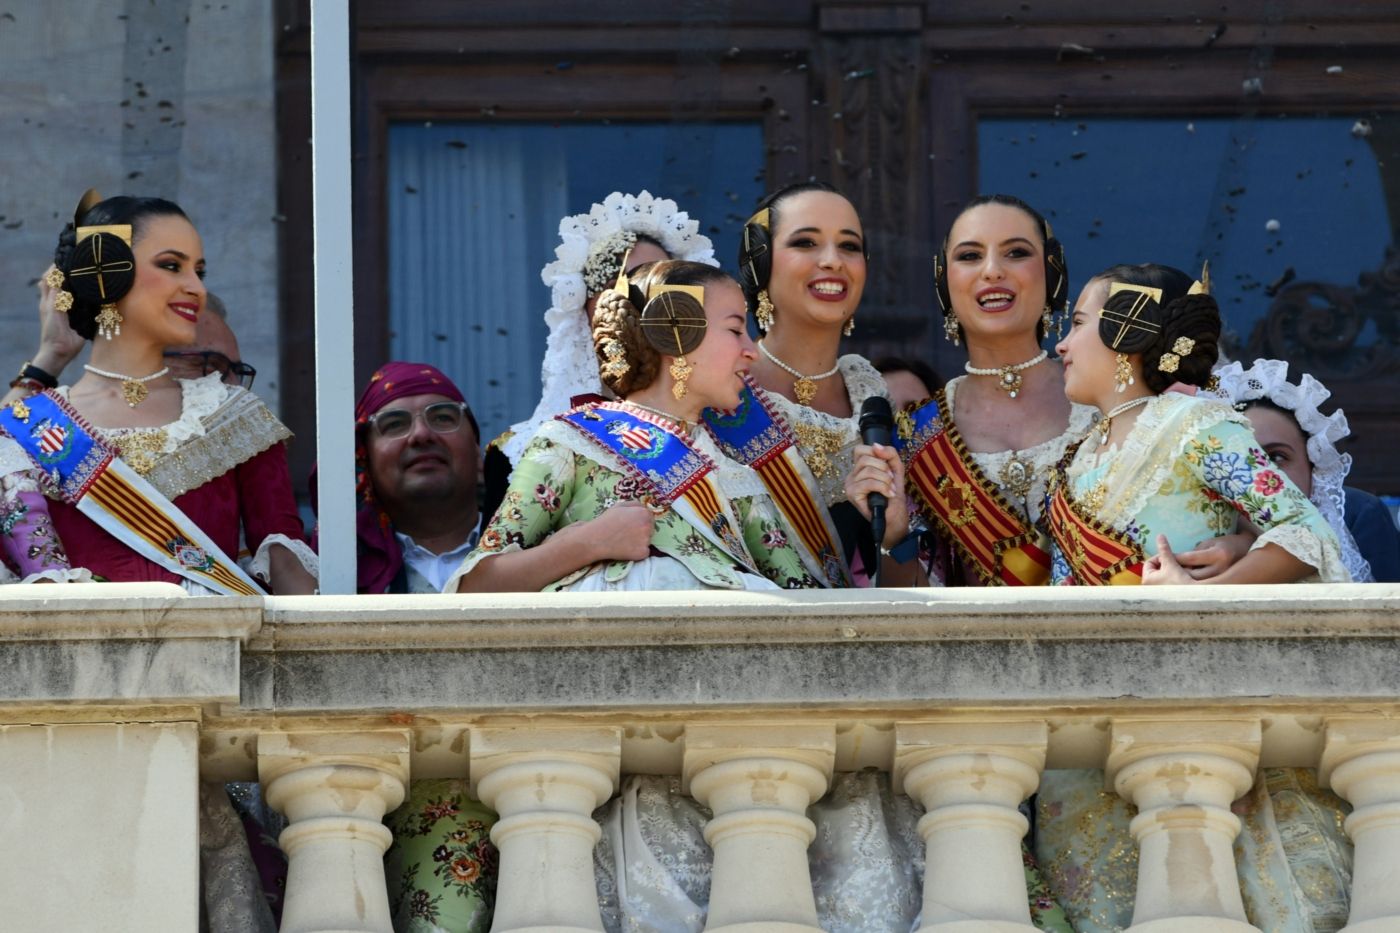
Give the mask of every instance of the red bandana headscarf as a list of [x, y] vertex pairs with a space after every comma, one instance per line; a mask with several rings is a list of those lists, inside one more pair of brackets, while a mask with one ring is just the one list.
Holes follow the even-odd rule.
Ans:
[[[438, 369], [428, 364], [394, 361], [386, 364], [374, 373], [355, 406], [356, 441], [355, 456], [356, 525], [358, 542], [357, 591], [361, 593], [385, 593], [402, 567], [404, 559], [390, 519], [376, 500], [369, 475], [365, 433], [369, 418], [397, 399], [418, 395], [435, 394], [465, 404], [465, 399], [458, 387]], [[465, 416], [479, 441], [480, 431], [474, 417], [469, 409]], [[311, 482], [313, 505], [315, 501], [315, 474], [314, 467]]]

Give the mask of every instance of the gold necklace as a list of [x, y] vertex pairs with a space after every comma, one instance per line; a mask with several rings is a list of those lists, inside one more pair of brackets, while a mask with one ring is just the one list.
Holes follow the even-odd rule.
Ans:
[[802, 373], [778, 358], [766, 347], [764, 341], [760, 340], [757, 345], [762, 354], [770, 361], [789, 374], [795, 377], [793, 389], [796, 400], [799, 404], [809, 407], [817, 392], [817, 382], [828, 378], [836, 374], [840, 367], [839, 360], [830, 370], [819, 374], [807, 375]]
[[147, 398], [149, 393], [145, 383], [163, 376], [169, 372], [169, 367], [163, 367], [159, 370], [143, 377], [134, 377], [119, 373], [102, 370], [88, 364], [84, 364], [84, 369], [92, 374], [110, 379], [121, 380], [121, 395], [130, 408], [134, 408]]

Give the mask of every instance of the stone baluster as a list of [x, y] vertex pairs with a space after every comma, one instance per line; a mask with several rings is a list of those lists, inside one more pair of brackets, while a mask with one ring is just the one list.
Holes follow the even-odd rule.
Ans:
[[500, 870], [492, 932], [541, 933], [545, 931], [601, 931], [603, 927], [597, 899], [592, 853], [602, 831], [590, 814], [616, 791], [620, 774], [621, 732], [614, 728], [564, 729], [533, 729], [525, 727], [472, 729], [470, 749], [470, 771], [474, 793], [501, 816], [490, 836], [500, 851]]
[[921, 930], [942, 933], [1032, 930], [1020, 844], [1029, 824], [1017, 806], [1037, 788], [1046, 757], [1048, 729], [1044, 722], [1010, 722], [1006, 723], [928, 723], [896, 725], [894, 786], [922, 803], [926, 811], [917, 828], [927, 847]]
[[382, 823], [383, 816], [403, 801], [409, 773], [410, 735], [404, 730], [376, 730], [372, 731], [264, 733], [258, 739], [258, 770], [268, 803], [286, 815], [290, 823], [278, 840], [290, 862], [280, 933], [392, 933], [382, 856], [392, 841], [391, 833]]
[[1246, 921], [1232, 844], [1241, 829], [1241, 820], [1230, 811], [1231, 803], [1250, 789], [1259, 758], [1261, 730], [1258, 720], [1190, 721], [1114, 720], [1105, 777], [1118, 793], [1140, 809], [1129, 828], [1139, 847], [1139, 871], [1132, 930], [1136, 933], [1228, 933], [1258, 930]]
[[819, 931], [806, 850], [815, 836], [815, 827], [805, 810], [826, 791], [835, 761], [834, 725], [746, 724], [731, 725], [692, 724], [686, 728], [682, 778], [689, 793], [714, 812], [703, 834], [715, 853], [706, 931]]
[[1400, 929], [1400, 722], [1389, 720], [1328, 720], [1318, 779], [1355, 807], [1346, 820], [1345, 827], [1355, 846], [1349, 921], [1342, 933], [1378, 933]]

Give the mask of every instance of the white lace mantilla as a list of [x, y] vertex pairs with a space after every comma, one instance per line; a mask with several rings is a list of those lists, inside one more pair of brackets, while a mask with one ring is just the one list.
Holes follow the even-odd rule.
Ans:
[[1345, 521], [1345, 499], [1344, 484], [1352, 463], [1352, 455], [1338, 451], [1336, 444], [1349, 436], [1349, 425], [1343, 410], [1339, 408], [1325, 416], [1319, 408], [1331, 395], [1330, 390], [1308, 373], [1303, 373], [1296, 385], [1288, 381], [1288, 363], [1282, 360], [1256, 359], [1248, 370], [1235, 361], [1216, 370], [1219, 384], [1217, 394], [1228, 402], [1240, 404], [1262, 399], [1291, 412], [1306, 437], [1306, 453], [1312, 468], [1310, 499], [1339, 537], [1343, 561], [1354, 582], [1371, 582], [1374, 578], [1369, 564], [1362, 555]]
[[586, 393], [609, 395], [602, 386], [584, 305], [589, 297], [582, 273], [593, 245], [624, 230], [656, 238], [671, 257], [717, 266], [711, 241], [699, 232], [699, 224], [671, 200], [654, 197], [645, 191], [635, 195], [613, 192], [600, 204], [594, 203], [589, 213], [563, 217], [559, 229], [561, 242], [555, 249], [556, 259], [544, 267], [540, 276], [551, 289], [553, 306], [544, 314], [549, 331], [542, 367], [542, 396], [531, 417], [512, 426], [513, 435], [501, 447], [512, 464], [516, 463], [542, 424], [571, 408], [571, 398]]
[[[974, 462], [988, 480], [993, 483], [1009, 505], [1018, 508], [1026, 521], [1036, 523], [1041, 519], [1051, 470], [1061, 461], [1069, 445], [1084, 436], [1095, 423], [1097, 411], [1091, 406], [1072, 403], [1067, 427], [1060, 435], [1026, 449], [989, 452], [968, 451]], [[1030, 484], [1023, 496], [1004, 481], [1003, 477], [1013, 459], [1030, 465]], [[954, 412], [956, 390], [967, 377], [959, 375], [948, 382], [944, 389], [949, 416], [956, 423]]]
[[864, 402], [872, 396], [888, 397], [888, 389], [882, 376], [867, 359], [857, 354], [847, 354], [838, 358], [838, 370], [843, 380], [853, 414], [848, 417], [840, 417], [797, 403], [776, 392], [768, 392], [766, 396], [797, 436], [799, 450], [816, 480], [824, 502], [829, 506], [845, 501], [844, 481], [852, 466], [854, 446], [860, 442], [858, 423], [859, 412]]

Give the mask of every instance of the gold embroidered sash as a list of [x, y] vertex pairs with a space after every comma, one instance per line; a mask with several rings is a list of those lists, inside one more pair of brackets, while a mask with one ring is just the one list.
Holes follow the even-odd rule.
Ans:
[[1050, 541], [1041, 529], [1021, 518], [973, 461], [953, 422], [938, 415], [946, 410], [946, 397], [940, 389], [933, 400], [912, 414], [910, 438], [901, 445], [906, 455], [906, 479], [923, 514], [955, 547], [985, 585], [1044, 585], [1050, 579]]
[[1076, 583], [1082, 585], [1141, 585], [1145, 555], [1136, 542], [1127, 534], [1114, 531], [1111, 527], [1084, 515], [1077, 505], [1071, 501], [1067, 492], [1068, 482], [1061, 476], [1056, 479], [1049, 509], [1049, 525], [1056, 545], [1068, 564]]

